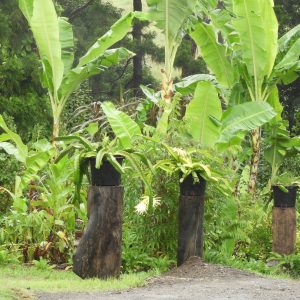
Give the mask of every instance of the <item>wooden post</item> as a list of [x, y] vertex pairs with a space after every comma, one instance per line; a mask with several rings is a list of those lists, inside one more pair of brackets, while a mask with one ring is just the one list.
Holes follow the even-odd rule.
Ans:
[[196, 256], [202, 257], [203, 253], [203, 231], [204, 209], [204, 198], [206, 183], [204, 179], [200, 178], [200, 182], [195, 184], [193, 182], [193, 177], [188, 177], [181, 185], [181, 193], [179, 201], [179, 231], [178, 240], [177, 263], [178, 267], [185, 262], [189, 257]]
[[292, 207], [285, 208], [273, 207], [273, 219], [272, 223], [273, 239], [273, 244], [272, 251], [278, 253], [282, 255], [288, 255], [293, 253], [295, 249], [296, 235], [296, 209]]
[[82, 278], [90, 278], [97, 277], [103, 279], [110, 277], [115, 277], [119, 276], [121, 264], [122, 223], [123, 191], [123, 186], [90, 186], [88, 197], [88, 211], [89, 221], [85, 232], [78, 246], [75, 254], [73, 258], [73, 271]]

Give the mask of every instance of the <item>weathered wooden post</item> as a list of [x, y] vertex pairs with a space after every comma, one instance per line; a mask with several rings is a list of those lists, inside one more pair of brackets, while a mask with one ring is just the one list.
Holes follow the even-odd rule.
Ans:
[[204, 209], [204, 198], [206, 185], [206, 181], [199, 175], [199, 182], [195, 183], [192, 175], [189, 175], [180, 185], [179, 214], [179, 231], [178, 240], [177, 263], [178, 267], [185, 262], [189, 257], [196, 256], [202, 257], [203, 253], [203, 231]]
[[273, 242], [272, 251], [278, 253], [282, 255], [288, 255], [293, 253], [295, 249], [296, 237], [296, 208], [295, 208], [297, 188], [299, 188], [295, 186], [287, 187], [288, 192], [284, 192], [277, 186], [273, 186], [274, 198], [274, 203], [272, 221], [272, 228]]
[[122, 223], [123, 193], [123, 188], [121, 184], [120, 174], [115, 169], [108, 161], [104, 161], [100, 169], [95, 169], [95, 160], [91, 160], [91, 166], [92, 184], [89, 189], [88, 198], [88, 224], [85, 232], [81, 240], [73, 257], [73, 271], [82, 278], [92, 278], [97, 277], [103, 279], [119, 276], [121, 264]]

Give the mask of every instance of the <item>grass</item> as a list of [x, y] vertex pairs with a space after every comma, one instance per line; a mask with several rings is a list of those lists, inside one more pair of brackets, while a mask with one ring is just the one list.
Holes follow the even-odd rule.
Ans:
[[35, 292], [69, 292], [104, 291], [119, 290], [128, 288], [141, 286], [145, 284], [146, 280], [155, 274], [153, 273], [140, 273], [123, 275], [118, 279], [101, 280], [93, 279], [83, 280], [70, 271], [40, 270], [34, 267], [17, 266], [13, 265], [10, 265], [0, 268], [0, 300], [13, 299], [34, 299], [33, 294]]
[[8, 300], [16, 298], [15, 295], [15, 293], [11, 290], [6, 289], [6, 288], [4, 289], [0, 288], [0, 299], [3, 300]]
[[205, 261], [212, 264], [217, 264], [230, 267], [236, 269], [238, 269], [261, 275], [265, 277], [276, 279], [280, 279], [299, 280], [300, 276], [293, 276], [286, 271], [285, 271], [278, 266], [274, 265], [273, 267], [268, 267], [264, 261], [260, 260], [251, 260], [249, 261], [240, 259], [236, 257], [217, 256], [213, 257], [206, 256]]

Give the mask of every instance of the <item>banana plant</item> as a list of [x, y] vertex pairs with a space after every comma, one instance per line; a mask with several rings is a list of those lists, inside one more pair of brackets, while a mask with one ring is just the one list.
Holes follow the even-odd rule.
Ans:
[[[273, 106], [279, 118], [282, 108], [280, 104], [276, 84], [281, 83], [288, 84], [297, 79], [300, 72], [300, 24], [278, 40], [278, 23], [273, 9], [274, 4], [272, 0], [261, 1], [257, 0], [242, 1], [238, 0], [225, 1], [226, 10], [220, 10], [215, 7], [205, 12], [210, 20], [209, 24], [203, 22], [196, 24], [190, 34], [199, 47], [201, 55], [218, 84], [219, 92], [226, 105], [230, 107], [246, 102], [267, 103]], [[261, 141], [261, 130], [259, 126], [251, 131], [252, 149], [252, 156], [249, 186], [249, 191], [255, 193]]]
[[197, 85], [193, 99], [187, 106], [185, 115], [183, 119], [185, 131], [190, 135], [195, 142], [202, 146], [216, 148], [220, 150], [228, 148], [228, 146], [238, 143], [244, 137], [245, 133], [250, 131], [270, 121], [276, 116], [276, 112], [270, 104], [263, 102], [248, 102], [233, 106], [228, 108], [223, 112], [221, 103], [219, 98], [218, 91], [213, 82], [209, 81], [200, 81]]
[[172, 110], [170, 107], [173, 96], [173, 76], [175, 56], [185, 34], [185, 31], [189, 23], [189, 19], [195, 11], [196, 6], [198, 2], [197, 0], [183, 0], [179, 1], [175, 0], [147, 0], [148, 10], [145, 14], [145, 18], [154, 22], [155, 26], [164, 33], [165, 57], [165, 65], [162, 74], [163, 74], [161, 95], [162, 101], [160, 104], [160, 112], [161, 114], [160, 119], [161, 123], [159, 126], [159, 134], [165, 134], [167, 130], [168, 119]]
[[[171, 83], [175, 56], [184, 36], [184, 30], [187, 23], [189, 17], [194, 13], [197, 2], [197, 0], [185, 0], [181, 1], [173, 0], [147, 0], [147, 2], [149, 9], [147, 13], [148, 20], [154, 21], [157, 28], [163, 31], [164, 35], [165, 47], [165, 68], [164, 72], [166, 83]], [[167, 102], [171, 100], [169, 95], [164, 95]]]
[[[216, 162], [218, 159], [209, 154], [208, 150], [202, 149], [199, 147], [206, 145], [209, 140], [211, 147], [223, 147], [241, 135], [267, 122], [276, 116], [274, 109], [267, 103], [245, 103], [231, 108], [223, 113], [217, 90], [212, 82], [200, 82], [197, 86], [194, 99], [188, 105], [185, 116], [176, 133], [176, 140], [179, 145], [186, 135], [183, 133], [188, 133], [188, 137], [190, 149], [186, 151], [178, 147], [174, 147], [170, 141], [162, 142], [160, 138], [146, 136], [142, 133], [137, 124], [125, 113], [120, 111], [110, 102], [106, 102], [102, 104], [102, 108], [112, 129], [114, 134], [121, 145], [125, 146], [129, 149], [139, 147], [139, 145], [132, 142], [135, 138], [140, 136], [147, 141], [152, 142], [155, 148], [166, 150], [167, 158], [156, 162], [154, 168], [154, 172], [144, 171], [146, 180], [149, 177], [149, 182], [146, 187], [148, 191], [151, 191], [151, 175], [154, 174], [156, 169], [160, 169], [172, 174], [182, 172], [182, 179], [192, 174], [195, 180], [199, 174], [208, 181], [214, 183], [217, 189], [226, 194], [231, 193], [230, 186], [222, 176], [215, 168], [211, 170], [209, 162]], [[150, 197], [149, 206], [152, 207], [153, 203], [152, 197]], [[223, 164], [222, 158], [217, 163]], [[145, 153], [145, 149], [143, 148], [142, 152]], [[176, 102], [173, 100], [172, 105]]]
[[71, 94], [79, 88], [80, 84], [90, 77], [103, 71], [111, 65], [117, 64], [121, 61], [131, 57], [134, 54], [125, 48], [108, 49], [122, 39], [128, 32], [131, 28], [134, 17], [139, 13], [130, 13], [126, 15], [114, 24], [108, 32], [98, 39], [95, 43], [79, 61], [78, 65], [73, 68], [74, 58], [74, 44], [72, 27], [65, 18], [58, 17], [52, 0], [19, 0], [19, 7], [27, 20], [36, 42], [42, 66], [42, 85], [47, 88], [53, 116], [53, 143], [55, 143], [55, 138], [59, 136], [60, 124], [60, 120], [63, 109]]
[[15, 186], [15, 190], [13, 194], [3, 188], [0, 187], [0, 190], [3, 189], [7, 192], [17, 201], [19, 196], [21, 196], [24, 189], [28, 188], [28, 187], [32, 181], [37, 181], [40, 179], [38, 173], [45, 168], [54, 155], [54, 149], [50, 143], [45, 140], [41, 140], [36, 142], [32, 144], [30, 148], [26, 145], [23, 142], [19, 135], [9, 129], [3, 117], [0, 114], [0, 128], [5, 132], [0, 135], [0, 149], [4, 150], [8, 154], [15, 157], [22, 165], [23, 170], [22, 177], [16, 175]]
[[283, 121], [277, 121], [273, 120], [265, 129], [265, 138], [266, 148], [264, 151], [264, 157], [266, 161], [270, 164], [272, 172], [271, 175], [270, 183], [273, 184], [278, 175], [278, 172], [281, 165], [286, 157], [292, 157], [299, 153], [300, 149], [300, 137], [295, 137], [291, 138], [289, 133], [286, 129], [286, 126]]

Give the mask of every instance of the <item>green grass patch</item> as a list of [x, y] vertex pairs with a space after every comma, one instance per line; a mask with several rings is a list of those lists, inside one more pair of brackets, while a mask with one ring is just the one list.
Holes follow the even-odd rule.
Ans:
[[68, 291], [73, 292], [96, 291], [104, 291], [119, 290], [128, 288], [141, 286], [145, 284], [146, 280], [155, 274], [153, 273], [147, 273], [125, 274], [118, 279], [101, 280], [97, 279], [93, 279], [83, 280], [77, 276], [71, 271], [39, 270], [35, 267], [15, 266], [10, 265], [0, 268], [0, 299], [19, 299], [20, 294], [26, 299], [35, 299], [30, 297], [34, 292], [49, 292]]
[[15, 293], [11, 290], [4, 288], [6, 289], [0, 288], [0, 299], [3, 300], [7, 300], [16, 299]]

